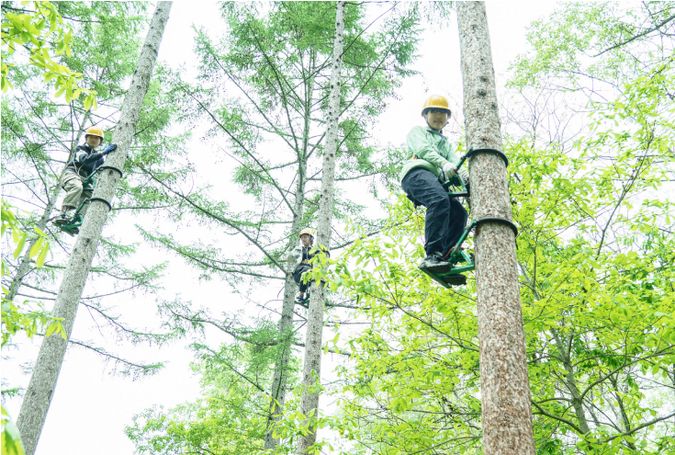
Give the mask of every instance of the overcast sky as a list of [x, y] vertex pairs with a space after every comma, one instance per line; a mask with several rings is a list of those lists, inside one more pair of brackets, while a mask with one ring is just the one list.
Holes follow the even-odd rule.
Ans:
[[[104, 362], [92, 354], [81, 349], [69, 348], [36, 455], [116, 455], [133, 453], [133, 446], [123, 433], [124, 426], [130, 424], [134, 415], [151, 406], [161, 404], [168, 408], [198, 395], [198, 381], [188, 366], [193, 356], [186, 348], [186, 340], [169, 348], [134, 347], [132, 357], [138, 359], [170, 359], [165, 369], [156, 376], [132, 382], [129, 378], [114, 376]], [[420, 107], [428, 93], [440, 93], [449, 97], [454, 112], [462, 111], [461, 80], [456, 22], [452, 20], [444, 27], [437, 26], [420, 37], [419, 58], [413, 67], [421, 74], [406, 81], [381, 117], [373, 135], [383, 144], [402, 144], [409, 127], [420, 122]], [[553, 10], [553, 2], [522, 2], [490, 1], [487, 8], [493, 55], [498, 87], [506, 81], [508, 66], [515, 56], [525, 50], [525, 28], [531, 21], [545, 16]], [[193, 36], [192, 25], [205, 27], [211, 35], [223, 34], [216, 3], [179, 1], [174, 3], [160, 52], [160, 61], [175, 67], [194, 68], [196, 64], [192, 47]], [[185, 266], [175, 263], [164, 282], [165, 294], [188, 295], [195, 291], [198, 275]], [[119, 313], [132, 315], [133, 319], [151, 321], [156, 318], [152, 298], [127, 298], [105, 302]], [[74, 331], [74, 338], [90, 340], [99, 336], [95, 327], [87, 326], [87, 318], [82, 315], [85, 308], [81, 308]], [[199, 282], [199, 291], [205, 295], [221, 295], [227, 288], [217, 282]], [[34, 362], [39, 344], [21, 346], [21, 357], [27, 366]], [[460, 130], [461, 115], [456, 115], [446, 131], [453, 142]], [[17, 418], [20, 401], [16, 399], [7, 402], [13, 418]], [[216, 339], [208, 339], [213, 345]]]

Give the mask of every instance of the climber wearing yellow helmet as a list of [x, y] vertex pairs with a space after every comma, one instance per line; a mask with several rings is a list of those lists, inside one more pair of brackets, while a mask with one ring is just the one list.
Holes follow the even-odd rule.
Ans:
[[312, 268], [310, 261], [313, 257], [321, 251], [329, 256], [329, 252], [324, 249], [320, 250], [313, 246], [316, 232], [311, 228], [305, 228], [300, 231], [299, 236], [301, 244], [297, 250], [295, 256], [299, 262], [294, 269], [293, 276], [294, 280], [298, 286], [298, 292], [295, 298], [295, 302], [304, 306], [308, 306], [310, 294], [309, 288], [310, 284], [303, 279], [303, 275]]
[[66, 193], [63, 201], [61, 214], [53, 221], [58, 225], [63, 225], [72, 221], [76, 208], [85, 203], [79, 211], [79, 217], [83, 218], [87, 208], [86, 201], [90, 200], [93, 190], [93, 186], [88, 184], [88, 177], [98, 169], [104, 162], [104, 157], [116, 150], [117, 144], [110, 144], [101, 152], [96, 152], [96, 148], [101, 145], [104, 138], [104, 133], [102, 129], [95, 127], [89, 127], [85, 133], [85, 144], [78, 145], [68, 161], [61, 180], [61, 185]]
[[[426, 257], [419, 266], [423, 269], [431, 269], [448, 266], [445, 256], [461, 236], [467, 221], [467, 212], [456, 198], [450, 197], [443, 185], [456, 175], [459, 159], [442, 130], [448, 123], [451, 113], [447, 99], [442, 96], [434, 95], [429, 97], [423, 105], [421, 113], [427, 126], [415, 126], [407, 135], [407, 146], [410, 158], [403, 167], [400, 175], [402, 187], [409, 199], [416, 205], [422, 205], [427, 208], [425, 227], [425, 247]], [[462, 177], [467, 180], [467, 176], [462, 171]]]

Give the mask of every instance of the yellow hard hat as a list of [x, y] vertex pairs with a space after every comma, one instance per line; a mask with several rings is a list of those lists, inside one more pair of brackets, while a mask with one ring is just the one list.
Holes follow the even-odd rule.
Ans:
[[422, 115], [425, 115], [428, 109], [438, 109], [446, 111], [451, 116], [451, 110], [449, 109], [449, 105], [448, 100], [444, 96], [438, 95], [432, 95], [427, 98], [424, 104], [422, 111]]
[[104, 137], [104, 133], [102, 129], [94, 127], [91, 127], [86, 130], [85, 135], [85, 139], [87, 135], [88, 136], [94, 136], [98, 137], [103, 141]]
[[299, 237], [306, 234], [311, 236], [312, 238], [315, 237], [315, 230], [311, 228], [305, 228], [301, 230], [299, 234]]

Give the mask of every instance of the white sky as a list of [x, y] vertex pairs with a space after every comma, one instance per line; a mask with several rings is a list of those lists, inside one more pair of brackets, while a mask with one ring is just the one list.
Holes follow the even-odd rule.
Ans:
[[[198, 380], [188, 367], [193, 355], [186, 348], [188, 340], [160, 350], [141, 346], [133, 347], [132, 358], [151, 360], [170, 359], [165, 369], [153, 377], [132, 381], [128, 378], [115, 376], [98, 357], [81, 349], [69, 347], [36, 455], [68, 454], [73, 455], [116, 455], [133, 453], [134, 448], [123, 433], [124, 426], [130, 424], [134, 415], [149, 407], [160, 404], [167, 408], [198, 396]], [[383, 144], [402, 144], [409, 128], [420, 121], [420, 106], [428, 93], [440, 93], [449, 96], [454, 113], [462, 113], [461, 80], [456, 22], [452, 20], [446, 28], [436, 27], [422, 36], [418, 52], [420, 56], [414, 67], [421, 74], [406, 81], [383, 115], [373, 134]], [[535, 19], [543, 17], [553, 11], [554, 3], [537, 1], [489, 1], [487, 8], [496, 76], [498, 87], [505, 82], [509, 63], [525, 49], [524, 27]], [[206, 27], [212, 35], [223, 32], [216, 3], [179, 1], [174, 3], [160, 52], [160, 60], [175, 67], [183, 65], [191, 74], [196, 64], [192, 47], [192, 24]], [[184, 265], [174, 263], [164, 282], [165, 294], [192, 295], [198, 283], [200, 294], [223, 296], [226, 287], [218, 282], [197, 282], [197, 274]], [[106, 300], [107, 304], [134, 321], [154, 321], [154, 303], [147, 297], [134, 298]], [[96, 329], [82, 325], [84, 308], [80, 308], [79, 323], [75, 325], [74, 339], [97, 339]], [[21, 346], [21, 356], [28, 367], [34, 361], [38, 344]], [[457, 139], [462, 119], [457, 114], [446, 132], [453, 141]], [[10, 412], [16, 420], [20, 403], [17, 398], [6, 403]], [[217, 334], [209, 334], [209, 344], [215, 344]], [[24, 375], [25, 386], [30, 377]], [[234, 306], [243, 309], [243, 303]], [[149, 255], [157, 254], [150, 249]]]

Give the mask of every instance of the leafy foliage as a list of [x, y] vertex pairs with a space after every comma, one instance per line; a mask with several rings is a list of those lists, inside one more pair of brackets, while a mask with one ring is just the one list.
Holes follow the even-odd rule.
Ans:
[[[65, 333], [60, 319], [51, 316], [41, 308], [35, 309], [30, 307], [30, 302], [24, 301], [19, 307], [13, 299], [7, 297], [8, 291], [3, 284], [2, 289], [1, 314], [0, 318], [3, 348], [18, 333], [22, 333], [31, 338], [40, 331], [45, 331], [46, 337], [57, 333], [65, 338]], [[3, 244], [14, 243], [13, 257], [15, 258], [22, 254], [29, 234], [22, 230], [11, 206], [2, 199], [1, 203], [2, 221], [0, 234]], [[2, 453], [10, 455], [23, 455], [24, 451], [20, 435], [4, 406], [1, 406], [2, 434]], [[36, 267], [42, 267], [49, 250], [49, 245], [45, 233], [35, 228], [35, 233], [38, 237], [28, 253], [29, 257], [36, 260]], [[7, 269], [3, 256], [1, 263], [1, 276], [6, 275]]]
[[82, 74], [73, 70], [69, 65], [58, 63], [56, 58], [72, 56], [73, 31], [69, 26], [65, 24], [56, 4], [46, 1], [36, 1], [32, 2], [23, 2], [34, 9], [28, 10], [15, 7], [9, 2], [2, 2], [2, 92], [12, 87], [11, 79], [22, 79], [15, 73], [19, 70], [12, 62], [18, 49], [27, 50], [30, 64], [42, 73], [45, 81], [53, 85], [56, 90], [55, 97], [64, 96], [68, 103], [84, 95], [84, 108], [88, 110], [96, 106], [96, 90], [81, 87]]
[[170, 410], [159, 408], [147, 410], [134, 418], [133, 425], [127, 427], [127, 435], [135, 443], [139, 453], [157, 454], [208, 453], [256, 453], [262, 451], [268, 415], [269, 402], [265, 391], [280, 344], [274, 341], [275, 329], [270, 326], [262, 326], [246, 335], [247, 341], [222, 346], [217, 352], [201, 344], [193, 345], [197, 358], [192, 368], [201, 375], [201, 396], [197, 401], [180, 405]]
[[[2, 290], [2, 315], [1, 319], [2, 335], [2, 346], [6, 345], [16, 333], [23, 333], [30, 338], [45, 329], [47, 336], [57, 333], [66, 336], [58, 318], [51, 317], [43, 308], [32, 308], [29, 302], [25, 301], [19, 306], [13, 299], [7, 298], [8, 290], [3, 283]], [[22, 254], [27, 246], [26, 242], [30, 234], [22, 229], [15, 215], [12, 207], [3, 200], [2, 205], [2, 227], [1, 232], [3, 243], [12, 243], [14, 247], [12, 255], [15, 259]], [[49, 250], [49, 243], [45, 233], [38, 229], [34, 229], [34, 234], [37, 238], [28, 252], [29, 258], [34, 259], [38, 268], [43, 266]], [[2, 277], [7, 273], [7, 266], [3, 257], [2, 262]]]
[[[639, 28], [620, 27], [616, 24], [641, 15], [634, 9], [622, 17], [606, 6], [569, 4], [550, 21], [537, 24], [532, 35], [536, 52], [518, 62], [514, 84], [527, 96], [533, 88], [540, 99], [556, 100], [547, 131], [541, 117], [548, 113], [531, 101], [533, 130], [513, 139], [505, 146], [511, 161], [511, 191], [515, 218], [519, 225], [518, 254], [537, 453], [664, 453], [673, 449], [668, 424], [674, 417], [667, 398], [672, 388], [673, 328], [668, 315], [673, 314], [673, 277], [672, 202], [668, 196], [668, 161], [674, 145], [671, 96], [667, 87], [672, 85], [672, 46], [658, 39], [641, 38]], [[343, 413], [333, 425], [367, 453], [408, 453], [416, 449], [448, 453], [480, 453], [480, 413], [477, 346], [472, 282], [464, 291], [442, 292], [418, 274], [408, 259], [422, 254], [413, 247], [424, 223], [407, 202], [398, 202], [389, 212], [390, 226], [381, 237], [355, 243], [338, 266], [336, 286], [359, 299], [372, 326], [349, 342], [354, 363], [344, 369]], [[574, 141], [556, 120], [566, 118], [561, 100], [591, 110], [567, 122], [579, 127]], [[628, 29], [638, 36], [629, 46], [645, 48], [643, 60], [634, 59], [627, 48], [615, 45], [629, 40]], [[650, 20], [657, 25], [670, 16], [668, 4], [659, 4], [659, 14], [652, 12]], [[599, 93], [597, 83], [609, 74], [615, 79]], [[585, 89], [589, 80], [596, 82], [595, 91]], [[588, 62], [590, 52], [603, 58]]]
[[23, 455], [26, 453], [18, 430], [11, 420], [10, 416], [4, 406], [0, 406], [2, 431], [1, 436], [0, 449], [2, 454], [7, 455]]

